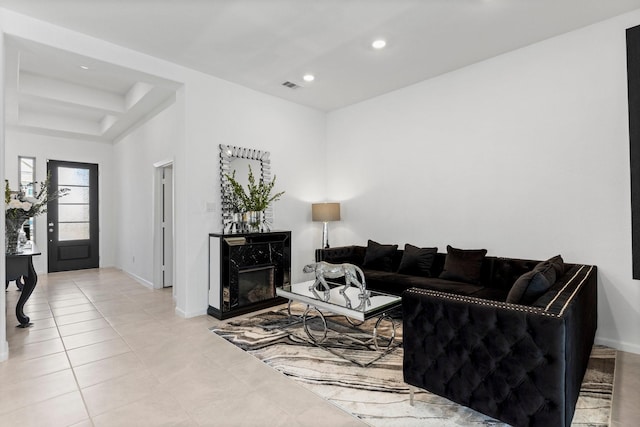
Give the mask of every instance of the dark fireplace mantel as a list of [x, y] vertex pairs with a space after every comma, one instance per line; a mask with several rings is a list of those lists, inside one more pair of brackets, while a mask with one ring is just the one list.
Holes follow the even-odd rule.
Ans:
[[224, 319], [287, 302], [275, 294], [275, 288], [290, 284], [291, 252], [291, 231], [274, 231], [269, 232], [220, 234], [214, 233], [209, 235], [209, 303], [208, 314], [220, 319]]

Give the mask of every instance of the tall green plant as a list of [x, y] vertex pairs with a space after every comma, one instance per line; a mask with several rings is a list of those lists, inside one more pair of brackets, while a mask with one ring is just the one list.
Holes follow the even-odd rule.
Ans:
[[231, 186], [232, 194], [227, 195], [227, 199], [235, 209], [239, 209], [239, 211], [263, 211], [273, 202], [278, 201], [285, 192], [284, 191], [271, 195], [276, 181], [276, 176], [269, 182], [265, 182], [261, 178], [257, 183], [252, 171], [250, 164], [249, 169], [247, 191], [235, 178], [235, 170], [232, 175], [226, 174], [225, 175]]

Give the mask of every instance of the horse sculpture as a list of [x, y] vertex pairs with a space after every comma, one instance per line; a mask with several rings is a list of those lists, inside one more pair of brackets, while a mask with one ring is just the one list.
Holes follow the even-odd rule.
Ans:
[[[366, 290], [366, 286], [364, 274], [360, 268], [352, 264], [345, 263], [339, 264], [333, 264], [322, 261], [306, 265], [303, 269], [304, 273], [315, 273], [315, 281], [309, 288], [315, 297], [324, 301], [328, 301], [330, 297], [330, 287], [325, 279], [333, 279], [345, 277], [345, 284], [339, 292], [345, 299], [347, 308], [352, 309], [351, 299], [347, 296], [346, 291], [352, 284], [360, 290], [358, 297], [361, 303], [354, 309], [358, 310], [364, 307], [365, 304], [370, 305], [370, 292]], [[323, 298], [318, 294], [317, 289], [321, 287], [323, 291]], [[362, 281], [359, 281], [358, 274]]]

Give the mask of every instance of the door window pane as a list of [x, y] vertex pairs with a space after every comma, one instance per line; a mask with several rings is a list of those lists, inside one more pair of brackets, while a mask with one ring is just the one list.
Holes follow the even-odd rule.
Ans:
[[69, 191], [65, 196], [59, 200], [59, 204], [78, 204], [89, 203], [89, 187], [67, 187], [59, 185], [58, 188], [60, 190], [66, 187]]
[[89, 204], [81, 205], [64, 205], [61, 203], [59, 203], [59, 214], [58, 218], [59, 222], [89, 222]]
[[59, 241], [80, 240], [88, 240], [90, 237], [89, 229], [90, 230], [88, 222], [84, 222], [80, 223], [59, 223], [58, 230], [59, 234], [58, 239]]
[[89, 186], [89, 169], [74, 168], [62, 167], [58, 167], [58, 185], [61, 186], [69, 185], [74, 186]]

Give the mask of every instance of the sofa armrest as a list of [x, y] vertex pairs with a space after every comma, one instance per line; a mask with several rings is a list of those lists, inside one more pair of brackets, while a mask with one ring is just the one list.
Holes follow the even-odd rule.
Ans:
[[565, 326], [563, 317], [540, 308], [503, 303], [415, 288], [403, 292], [403, 342], [404, 352], [403, 371], [405, 382], [420, 387], [513, 425], [565, 426]]

